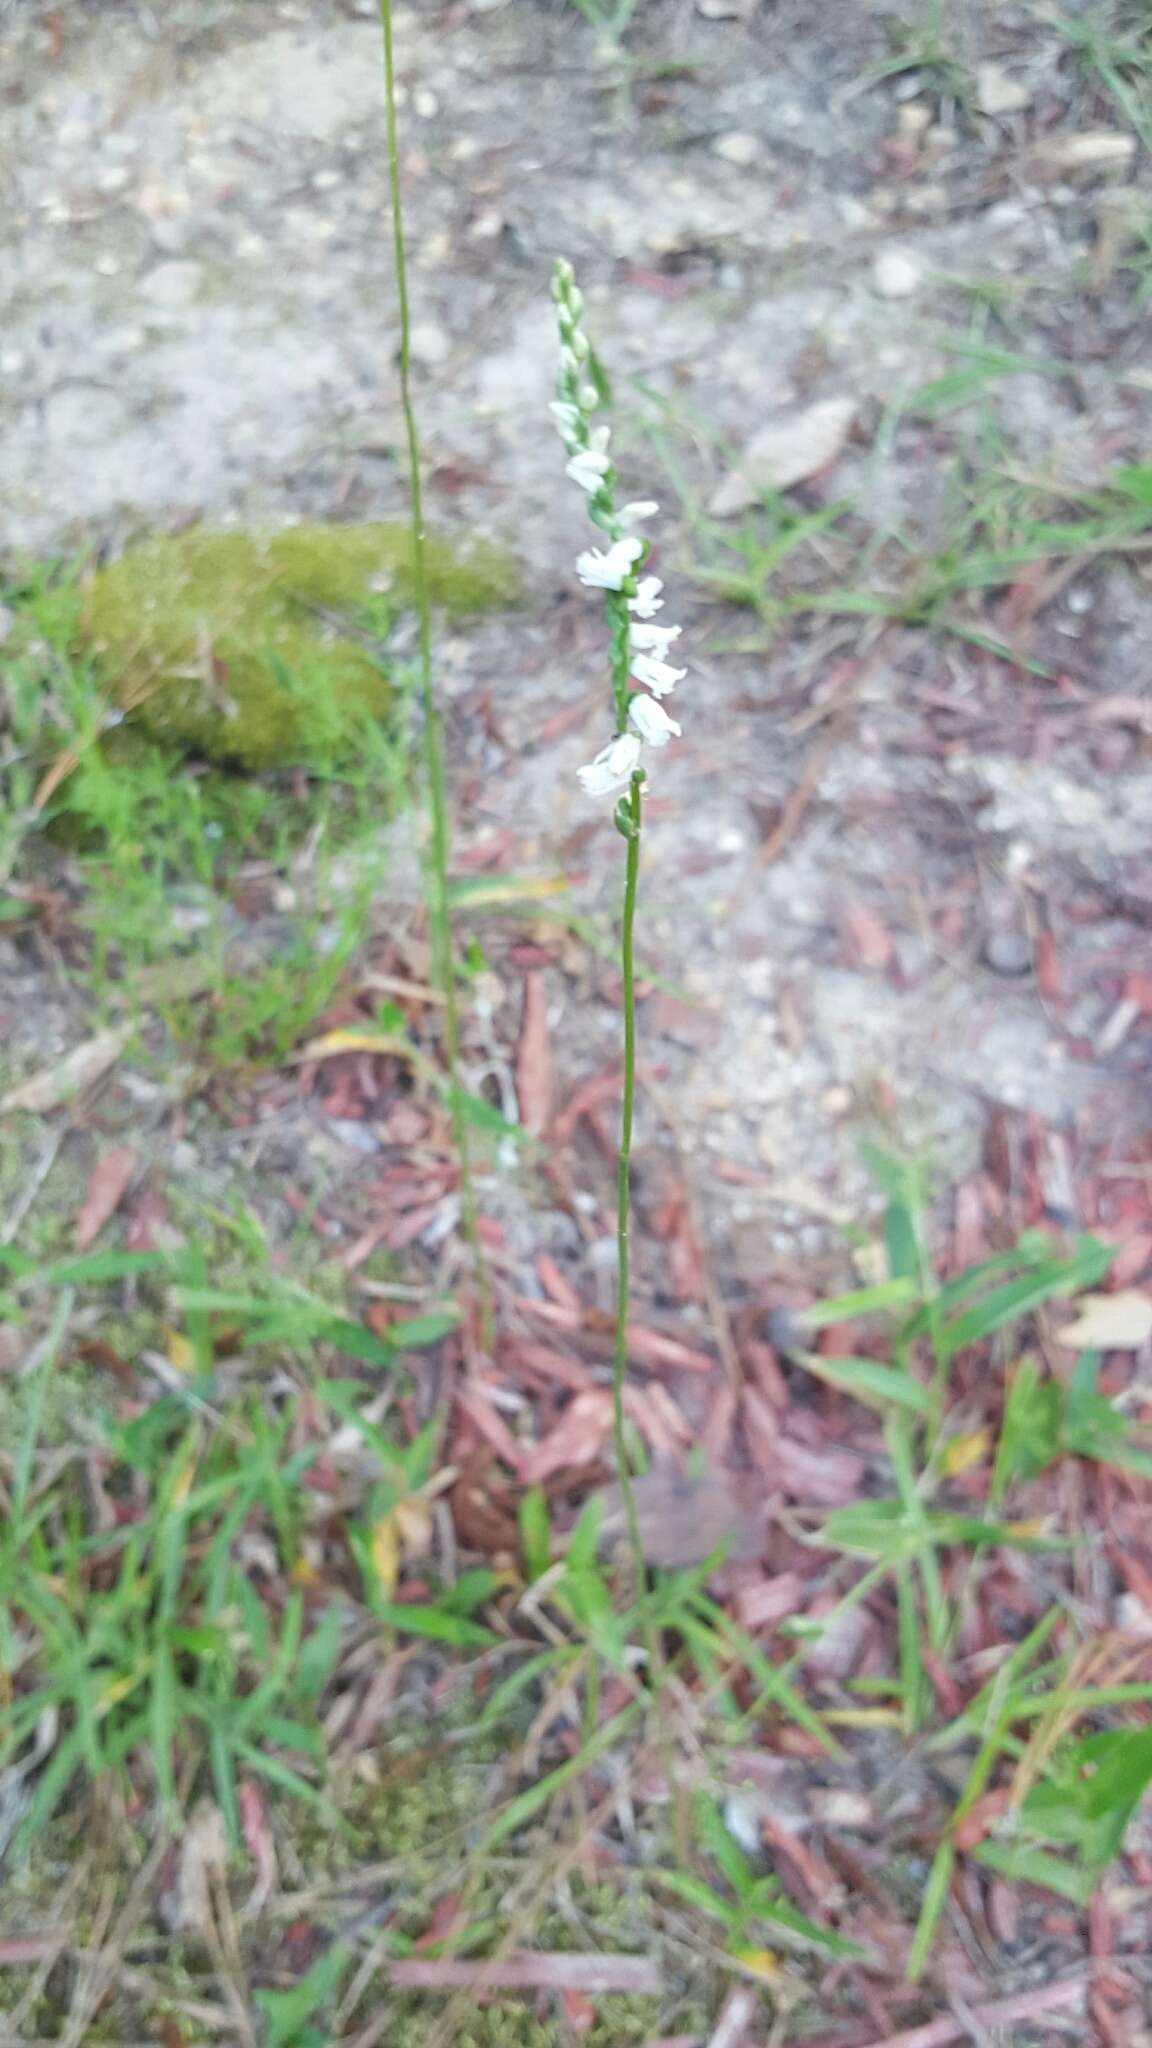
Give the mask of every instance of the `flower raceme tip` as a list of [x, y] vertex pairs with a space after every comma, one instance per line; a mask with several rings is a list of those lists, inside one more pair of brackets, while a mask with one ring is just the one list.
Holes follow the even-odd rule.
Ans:
[[[611, 677], [615, 735], [578, 773], [582, 789], [592, 797], [618, 793], [640, 771], [643, 747], [661, 748], [682, 731], [658, 701], [672, 691], [688, 671], [666, 660], [681, 628], [648, 624], [663, 607], [661, 579], [638, 573], [647, 558], [648, 543], [634, 530], [660, 510], [654, 501], [638, 500], [615, 505], [615, 472], [609, 452], [610, 427], [592, 422], [606, 389], [582, 323], [585, 303], [570, 262], [562, 258], [555, 266], [552, 287], [558, 321], [560, 371], [556, 396], [549, 407], [566, 451], [566, 474], [587, 497], [589, 515], [606, 537], [607, 546], [583, 551], [576, 560], [576, 573], [584, 587], [604, 592], [611, 637]], [[630, 684], [640, 685], [642, 694], [633, 694]]]

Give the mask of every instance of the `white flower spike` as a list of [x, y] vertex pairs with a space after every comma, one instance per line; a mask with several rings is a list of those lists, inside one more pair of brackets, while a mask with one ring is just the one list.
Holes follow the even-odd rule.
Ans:
[[632, 655], [630, 670], [633, 679], [658, 697], [669, 694], [688, 672], [685, 668], [676, 668], [652, 655], [641, 653]]
[[586, 587], [618, 592], [644, 550], [644, 542], [635, 538], [625, 538], [615, 542], [606, 552], [596, 549], [589, 550], [578, 556], [576, 563], [577, 576]]
[[592, 797], [611, 795], [626, 787], [640, 760], [642, 748], [640, 739], [633, 733], [625, 733], [616, 736], [592, 761], [578, 769], [578, 776], [585, 793]]
[[681, 736], [681, 726], [669, 717], [659, 702], [652, 697], [642, 694], [632, 697], [629, 709], [630, 720], [643, 741], [656, 748], [666, 745], [669, 739]]
[[661, 580], [653, 576], [640, 578], [635, 596], [629, 600], [629, 608], [633, 615], [643, 620], [652, 618], [658, 610], [663, 607], [663, 600], [659, 594], [663, 588]]
[[[650, 546], [635, 530], [660, 511], [655, 501], [635, 500], [618, 507], [615, 502], [615, 470], [609, 454], [610, 427], [592, 422], [603, 397], [591, 347], [583, 326], [584, 303], [570, 262], [560, 258], [554, 269], [552, 292], [559, 324], [560, 370], [556, 397], [550, 408], [566, 451], [566, 475], [587, 495], [590, 516], [605, 536], [604, 546], [591, 548], [577, 556], [576, 571], [583, 586], [604, 593], [611, 638], [611, 683], [617, 736], [577, 773], [584, 792], [593, 797], [617, 793], [642, 776], [644, 747], [661, 748], [682, 730], [660, 703], [688, 673], [666, 659], [682, 629], [648, 624], [663, 607], [661, 579], [640, 573]], [[639, 685], [643, 694], [632, 695], [630, 683]]]

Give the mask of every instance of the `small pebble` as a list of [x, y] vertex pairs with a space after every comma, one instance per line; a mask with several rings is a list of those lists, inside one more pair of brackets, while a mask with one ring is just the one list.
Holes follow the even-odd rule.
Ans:
[[427, 367], [438, 367], [446, 361], [451, 351], [451, 341], [444, 329], [432, 322], [420, 322], [412, 328], [410, 339], [410, 350], [414, 361]]
[[342, 1144], [351, 1149], [367, 1154], [374, 1153], [380, 1150], [380, 1142], [370, 1126], [358, 1120], [329, 1117], [327, 1121], [329, 1131]]
[[1031, 941], [1025, 932], [1010, 927], [991, 932], [985, 943], [983, 956], [986, 965], [995, 973], [1006, 976], [1020, 976], [1029, 973], [1033, 964], [1033, 949]]
[[814, 1788], [809, 1795], [813, 1814], [823, 1826], [835, 1829], [868, 1829], [876, 1824], [876, 1814], [871, 1801], [866, 1795], [848, 1790]]
[[1013, 78], [995, 63], [985, 62], [976, 67], [976, 103], [980, 112], [992, 118], [1021, 110], [1029, 104], [1029, 90], [1018, 80]]
[[737, 167], [748, 168], [763, 156], [763, 146], [759, 137], [745, 131], [731, 131], [715, 138], [712, 144], [712, 154]]
[[879, 297], [891, 300], [898, 300], [910, 297], [919, 290], [924, 280], [923, 270], [918, 260], [907, 251], [897, 248], [881, 250], [873, 265], [872, 278], [873, 288]]

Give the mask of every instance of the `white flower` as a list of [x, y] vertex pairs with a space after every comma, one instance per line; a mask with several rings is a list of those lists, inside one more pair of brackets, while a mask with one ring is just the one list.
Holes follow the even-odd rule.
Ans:
[[670, 718], [656, 699], [645, 695], [637, 695], [632, 698], [630, 705], [630, 720], [644, 741], [657, 748], [666, 744], [671, 737], [680, 737], [681, 725]]
[[641, 753], [641, 741], [633, 732], [617, 735], [591, 762], [578, 769], [578, 778], [586, 794], [593, 797], [612, 794], [626, 785], [639, 762]]
[[577, 450], [565, 466], [565, 474], [591, 496], [601, 488], [605, 476], [611, 465], [607, 455], [596, 450], [588, 448]]
[[587, 447], [578, 448], [566, 466], [566, 474], [591, 496], [598, 491], [611, 464], [607, 451], [610, 438], [610, 427], [602, 424], [590, 433]]
[[560, 400], [550, 402], [549, 409], [555, 419], [562, 438], [567, 447], [578, 446], [583, 426], [583, 416], [579, 405]]
[[680, 636], [681, 629], [679, 625], [663, 627], [632, 622], [630, 626], [630, 646], [633, 652], [646, 652], [654, 654], [662, 659], [666, 657], [670, 644]]
[[683, 668], [676, 668], [652, 655], [641, 653], [633, 655], [630, 664], [630, 672], [635, 681], [639, 683], [659, 697], [671, 692], [688, 671]]
[[605, 552], [595, 549], [588, 550], [577, 557], [576, 568], [579, 579], [586, 587], [619, 591], [636, 561], [644, 552], [644, 543], [637, 538], [626, 538], [616, 542]]
[[640, 580], [635, 596], [629, 600], [629, 608], [634, 615], [642, 619], [650, 619], [663, 605], [663, 599], [658, 595], [663, 588], [662, 580], [650, 575]]
[[619, 510], [617, 517], [620, 524], [626, 528], [631, 528], [646, 519], [655, 516], [659, 511], [659, 505], [654, 501], [634, 501], [626, 504]]
[[577, 395], [580, 404], [585, 412], [590, 413], [596, 409], [599, 403], [599, 394], [595, 386], [587, 382], [579, 387]]
[[559, 351], [561, 370], [566, 378], [573, 380], [579, 377], [580, 364], [574, 351], [567, 342], [562, 341]]

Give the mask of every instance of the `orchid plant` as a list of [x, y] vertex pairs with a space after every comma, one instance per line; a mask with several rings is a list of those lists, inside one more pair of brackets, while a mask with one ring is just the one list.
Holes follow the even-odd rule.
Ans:
[[609, 453], [610, 427], [594, 421], [603, 387], [583, 324], [584, 300], [570, 262], [561, 258], [555, 265], [552, 288], [561, 342], [557, 395], [550, 407], [567, 454], [566, 473], [586, 496], [589, 517], [608, 539], [606, 548], [592, 548], [576, 557], [576, 574], [587, 589], [603, 592], [609, 639], [609, 675], [613, 734], [592, 760], [578, 770], [581, 787], [592, 798], [616, 795], [615, 824], [627, 844], [621, 942], [623, 993], [624, 1078], [617, 1178], [617, 1298], [613, 1384], [616, 1455], [636, 1567], [640, 1572], [643, 1558], [628, 1456], [624, 1409], [630, 1274], [630, 1160], [634, 1120], [636, 1034], [634, 937], [647, 750], [660, 749], [682, 732], [663, 704], [688, 672], [668, 659], [681, 627], [654, 623], [664, 604], [661, 579], [643, 573], [650, 545], [636, 530], [660, 509], [649, 500], [616, 504], [616, 472]]

